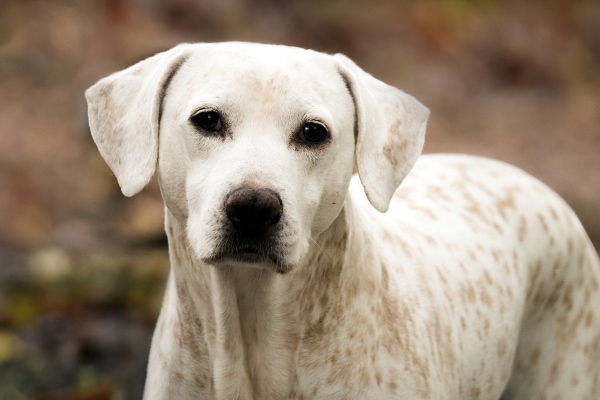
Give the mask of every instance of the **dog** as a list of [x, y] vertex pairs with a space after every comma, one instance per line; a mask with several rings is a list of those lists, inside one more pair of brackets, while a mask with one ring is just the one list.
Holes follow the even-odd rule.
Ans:
[[515, 167], [486, 158], [446, 154], [421, 156], [429, 110], [413, 97], [372, 77], [345, 56], [284, 46], [233, 42], [182, 44], [102, 79], [86, 91], [91, 134], [126, 197], [138, 193], [157, 172], [164, 203], [171, 266], [164, 301], [152, 342], [144, 399], [487, 399], [598, 399], [600, 392], [600, 265], [597, 253], [573, 211], [552, 190]]

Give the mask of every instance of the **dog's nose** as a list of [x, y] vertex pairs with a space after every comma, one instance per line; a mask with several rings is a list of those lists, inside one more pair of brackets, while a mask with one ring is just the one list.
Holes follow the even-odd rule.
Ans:
[[270, 189], [249, 187], [245, 186], [232, 191], [227, 197], [225, 203], [225, 211], [228, 218], [236, 229], [245, 233], [262, 233], [275, 224], [280, 220], [283, 210], [283, 205], [280, 196]]

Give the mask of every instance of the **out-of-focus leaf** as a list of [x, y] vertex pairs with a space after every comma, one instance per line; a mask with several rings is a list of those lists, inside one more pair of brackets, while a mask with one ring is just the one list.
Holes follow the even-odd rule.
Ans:
[[11, 332], [7, 331], [0, 331], [0, 364], [8, 361], [12, 359], [18, 351], [19, 342], [17, 337]]
[[40, 310], [40, 305], [38, 300], [33, 293], [23, 292], [18, 292], [11, 299], [8, 312], [10, 321], [17, 326], [22, 326], [29, 323], [39, 316]]

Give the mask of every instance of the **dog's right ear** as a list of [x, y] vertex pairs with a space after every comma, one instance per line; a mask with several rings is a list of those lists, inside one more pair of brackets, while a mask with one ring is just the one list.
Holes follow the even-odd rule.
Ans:
[[115, 175], [124, 195], [131, 196], [137, 193], [148, 184], [155, 171], [158, 155], [158, 134], [162, 100], [165, 94], [170, 80], [189, 55], [190, 44], [183, 44], [146, 59], [124, 70], [102, 79], [84, 92], [88, 103], [88, 117], [92, 136], [101, 154]]

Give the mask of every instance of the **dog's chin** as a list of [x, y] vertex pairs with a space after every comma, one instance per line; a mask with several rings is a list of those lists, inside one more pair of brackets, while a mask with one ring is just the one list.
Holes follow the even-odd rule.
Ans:
[[245, 248], [232, 251], [221, 251], [208, 257], [202, 258], [202, 262], [219, 267], [249, 268], [258, 269], [266, 269], [281, 274], [286, 274], [291, 270], [291, 266], [284, 262], [281, 257], [275, 254], [258, 250], [253, 248]]

